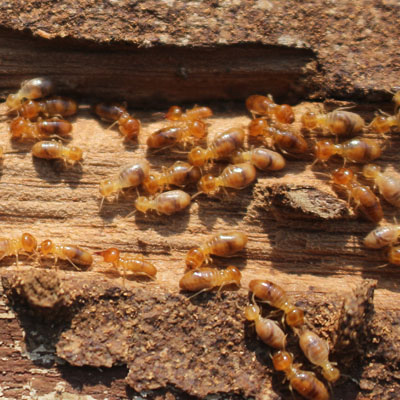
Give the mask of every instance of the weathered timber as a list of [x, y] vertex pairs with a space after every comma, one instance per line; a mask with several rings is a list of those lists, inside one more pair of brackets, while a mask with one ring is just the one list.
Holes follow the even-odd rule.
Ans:
[[[147, 157], [154, 169], [186, 157], [181, 151], [148, 152], [144, 144], [148, 134], [163, 125], [160, 114], [130, 111], [142, 120], [143, 128], [138, 144], [126, 145], [117, 130], [111, 129], [83, 110], [75, 121], [72, 144], [81, 145], [85, 152], [82, 166], [66, 168], [62, 163], [31, 159], [28, 146], [2, 141], [10, 153], [5, 155], [0, 184], [2, 203], [2, 235], [14, 238], [27, 230], [40, 240], [51, 238], [58, 243], [74, 243], [93, 251], [113, 246], [132, 254], [140, 253], [155, 264], [159, 270], [156, 281], [127, 280], [124, 288], [122, 279], [97, 257], [90, 271], [77, 271], [66, 263], [60, 263], [58, 272], [51, 269], [51, 261], [40, 266], [33, 260], [22, 258], [17, 268], [12, 257], [4, 259], [0, 270], [8, 297], [17, 316], [4, 305], [2, 330], [5, 344], [0, 351], [10, 371], [1, 377], [3, 392], [9, 397], [30, 393], [42, 395], [58, 390], [101, 398], [133, 397], [135, 393], [126, 384], [139, 391], [153, 390], [152, 396], [202, 396], [216, 392], [269, 399], [290, 395], [280, 376], [272, 372], [267, 348], [257, 340], [251, 326], [245, 323], [241, 310], [247, 301], [247, 285], [251, 279], [264, 277], [281, 284], [306, 311], [311, 325], [331, 343], [334, 360], [339, 362], [343, 373], [360, 381], [360, 387], [346, 377], [333, 387], [336, 396], [345, 394], [354, 398], [387, 398], [397, 389], [397, 328], [400, 305], [397, 283], [398, 267], [375, 268], [385, 263], [384, 253], [363, 248], [362, 238], [374, 226], [346, 204], [343, 194], [335, 192], [326, 177], [314, 173], [330, 171], [322, 165], [310, 166], [311, 156], [289, 157], [287, 168], [275, 173], [258, 173], [258, 182], [245, 190], [215, 197], [198, 196], [188, 211], [168, 217], [137, 214], [127, 219], [137, 194], [128, 191], [116, 201], [106, 201], [99, 213], [98, 181], [117, 173], [121, 165], [128, 164], [136, 158]], [[250, 240], [245, 252], [227, 260], [215, 258], [217, 266], [232, 264], [242, 268], [243, 288], [226, 294], [205, 293], [190, 301], [178, 288], [178, 281], [184, 270], [183, 260], [187, 250], [218, 231], [235, 228], [246, 232]], [[214, 109], [215, 115], [210, 121], [210, 136], [230, 127], [246, 125], [250, 120], [242, 106], [225, 105]], [[373, 310], [361, 305], [372, 300], [373, 290], [349, 303], [350, 317], [342, 316], [343, 303], [367, 279], [377, 280]], [[395, 159], [397, 136], [393, 134], [380, 163], [391, 170]], [[341, 356], [353, 328], [357, 339], [352, 357]], [[290, 349], [305, 366], [309, 364], [300, 354], [294, 335], [289, 336]], [[305, 102], [294, 109], [297, 114], [320, 106]], [[397, 210], [384, 203], [386, 219], [391, 221]], [[14, 379], [16, 371], [21, 368], [28, 370], [20, 382]], [[211, 169], [217, 173], [225, 164], [217, 162]], [[341, 159], [330, 161], [330, 167], [342, 165]], [[15, 318], [19, 320], [24, 333], [22, 337]], [[100, 372], [83, 366], [106, 368]], [[84, 385], [86, 378], [93, 384]]]

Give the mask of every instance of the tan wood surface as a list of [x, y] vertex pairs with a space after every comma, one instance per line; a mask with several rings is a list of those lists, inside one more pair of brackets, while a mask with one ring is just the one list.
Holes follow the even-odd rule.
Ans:
[[[28, 145], [8, 142], [7, 123], [3, 122], [0, 128], [3, 133], [1, 142], [6, 148], [0, 183], [2, 236], [13, 238], [30, 231], [39, 241], [49, 238], [60, 244], [76, 244], [95, 252], [112, 246], [133, 254], [141, 254], [157, 266], [158, 274], [155, 282], [128, 280], [125, 287], [128, 292], [144, 289], [144, 304], [156, 304], [158, 297], [168, 310], [172, 305], [170, 297], [177, 295], [184, 318], [192, 319], [193, 313], [206, 314], [211, 320], [221, 317], [215, 312], [224, 305], [225, 295], [220, 299], [212, 294], [202, 295], [208, 303], [191, 305], [184, 295], [179, 295], [178, 281], [184, 272], [184, 258], [187, 250], [219, 231], [237, 229], [248, 233], [249, 240], [246, 251], [231, 259], [217, 259], [217, 265], [233, 264], [240, 267], [243, 275], [242, 288], [237, 292], [227, 294], [227, 311], [235, 313], [225, 318], [233, 318], [243, 326], [242, 308], [246, 301], [248, 281], [255, 278], [268, 278], [283, 286], [294, 299], [304, 306], [311, 324], [327, 338], [334, 338], [343, 301], [367, 278], [378, 280], [374, 303], [376, 313], [373, 321], [364, 321], [375, 329], [366, 348], [364, 357], [345, 367], [345, 372], [360, 379], [361, 389], [346, 377], [333, 388], [334, 398], [387, 398], [393, 390], [399, 390], [396, 380], [398, 356], [395, 342], [399, 335], [398, 326], [400, 299], [397, 279], [399, 267], [375, 268], [386, 262], [383, 252], [367, 250], [362, 246], [362, 238], [375, 226], [361, 216], [357, 217], [342, 195], [340, 199], [326, 178], [318, 175], [314, 171], [329, 172], [323, 165], [311, 167], [312, 156], [288, 157], [287, 168], [277, 173], [259, 172], [257, 182], [245, 190], [225, 196], [209, 197], [202, 194], [194, 200], [189, 210], [169, 217], [138, 214], [125, 218], [133, 209], [135, 191], [129, 192], [112, 202], [106, 201], [99, 213], [98, 181], [117, 173], [120, 167], [145, 156], [154, 168], [172, 164], [175, 159], [185, 159], [185, 154], [171, 150], [149, 153], [145, 145], [147, 135], [164, 124], [162, 116], [151, 111], [133, 113], [143, 122], [138, 145], [125, 145], [118, 131], [97, 120], [83, 109], [75, 120], [71, 143], [82, 147], [85, 153], [82, 166], [65, 168], [62, 164], [32, 159]], [[6, 373], [0, 377], [3, 397], [8, 398], [31, 394], [44, 395], [59, 389], [96, 398], [132, 397], [134, 392], [126, 387], [123, 379], [128, 370], [118, 366], [106, 371], [91, 370], [55, 365], [54, 348], [35, 348], [34, 334], [27, 332], [30, 342], [25, 344], [13, 312], [2, 304], [1, 325], [3, 345], [0, 350]], [[105, 273], [111, 269], [96, 256], [94, 266], [87, 272], [76, 271], [62, 263], [56, 274], [74, 298], [74, 291], [84, 290], [86, 298], [94, 298], [108, 288], [124, 288], [120, 277]], [[272, 371], [269, 361], [252, 360], [263, 370], [264, 385], [243, 391], [243, 384], [224, 390], [271, 399], [288, 395], [287, 388]], [[235, 126], [246, 126], [250, 119], [243, 106], [220, 103], [210, 121], [210, 137], [222, 130]], [[11, 257], [2, 261], [1, 275], [11, 284], [20, 278], [28, 279], [40, 266], [32, 260], [22, 259], [19, 267], [15, 267], [15, 259]], [[398, 160], [396, 137], [394, 133], [379, 163], [393, 171]], [[161, 387], [151, 395], [166, 396], [163, 385], [152, 385], [151, 378], [133, 387], [143, 390]], [[385, 218], [391, 223], [397, 212], [394, 208], [384, 203]], [[320, 109], [321, 105], [305, 103], [295, 108], [297, 116], [306, 109]], [[185, 396], [185, 391], [172, 381], [178, 392], [169, 392], [168, 396]], [[202, 392], [199, 388], [187, 391], [191, 394], [200, 395], [214, 391]], [[235, 346], [230, 351], [241, 359], [241, 352]], [[84, 364], [99, 366], [84, 355]], [[219, 171], [225, 164], [217, 163], [213, 171]], [[76, 331], [66, 334], [63, 341], [75, 335]], [[330, 166], [342, 165], [339, 159]], [[125, 363], [116, 357], [115, 364]], [[251, 380], [254, 376], [244, 368]], [[58, 354], [65, 354], [58, 346]], [[237, 342], [243, 345], [244, 337]]]

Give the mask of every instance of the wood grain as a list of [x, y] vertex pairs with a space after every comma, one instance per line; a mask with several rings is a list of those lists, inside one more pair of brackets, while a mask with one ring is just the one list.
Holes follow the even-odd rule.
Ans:
[[[49, 238], [60, 244], [76, 244], [95, 252], [112, 246], [128, 253], [141, 254], [156, 265], [159, 271], [155, 282], [127, 281], [127, 292], [143, 289], [151, 299], [154, 292], [168, 304], [169, 296], [177, 296], [182, 301], [177, 282], [184, 271], [183, 260], [188, 249], [217, 232], [229, 229], [238, 229], [248, 234], [249, 242], [245, 252], [228, 260], [218, 259], [216, 265], [234, 264], [243, 270], [242, 290], [228, 295], [226, 308], [232, 312], [236, 296], [241, 305], [245, 300], [250, 279], [266, 277], [282, 285], [294, 299], [305, 307], [312, 324], [327, 337], [333, 338], [343, 300], [367, 278], [378, 280], [374, 303], [376, 312], [373, 323], [375, 330], [367, 345], [368, 359], [356, 360], [362, 389], [345, 379], [334, 388], [335, 393], [352, 393], [353, 398], [387, 398], [392, 390], [397, 390], [396, 367], [389, 366], [400, 357], [394, 353], [392, 344], [398, 337], [398, 317], [400, 313], [400, 297], [397, 280], [398, 267], [375, 268], [385, 262], [382, 252], [367, 250], [362, 246], [362, 238], [375, 226], [351, 209], [337, 194], [325, 178], [314, 171], [328, 172], [323, 166], [310, 167], [311, 156], [306, 154], [305, 159], [289, 157], [287, 168], [277, 173], [259, 173], [256, 183], [245, 190], [222, 197], [197, 196], [188, 211], [168, 217], [136, 214], [132, 217], [125, 218], [133, 210], [134, 190], [119, 197], [118, 201], [104, 203], [103, 209], [99, 212], [100, 196], [98, 192], [98, 181], [117, 173], [121, 166], [145, 156], [154, 168], [172, 164], [175, 159], [185, 159], [185, 153], [172, 150], [149, 153], [145, 145], [147, 135], [163, 125], [161, 116], [150, 111], [132, 113], [142, 120], [143, 128], [137, 145], [126, 145], [117, 131], [96, 120], [84, 109], [74, 121], [73, 139], [71, 143], [82, 147], [85, 153], [82, 166], [66, 168], [61, 163], [32, 159], [28, 145], [8, 142], [7, 123], [3, 122], [0, 127], [4, 133], [1, 144], [7, 147], [0, 183], [2, 237], [17, 237], [25, 230], [35, 235], [39, 241]], [[85, 376], [93, 376], [93, 385], [80, 386], [81, 379], [72, 367], [55, 367], [54, 346], [44, 350], [44, 356], [33, 344], [28, 354], [23, 351], [24, 343], [13, 313], [3, 304], [2, 339], [7, 345], [0, 350], [11, 372], [0, 377], [3, 393], [9, 397], [24, 394], [31, 389], [42, 395], [52, 391], [56, 384], [64, 385], [66, 391], [102, 398], [100, 393], [106, 385], [108, 398], [117, 398], [126, 390], [123, 381], [126, 371], [123, 367], [115, 367], [107, 372], [77, 369]], [[111, 269], [96, 256], [94, 266], [87, 272], [76, 272], [63, 263], [56, 276], [72, 290], [76, 288], [86, 289], [88, 298], [106, 288], [122, 288], [122, 278], [104, 273]], [[249, 119], [243, 105], [219, 104], [210, 120], [210, 136], [234, 126], [247, 126]], [[268, 385], [263, 393], [246, 392], [267, 399], [278, 398], [276, 393], [286, 393], [285, 385], [280, 385], [267, 359], [255, 361], [265, 372], [264, 378]], [[16, 268], [13, 257], [2, 260], [1, 275], [12, 282], [40, 267], [33, 261], [21, 259], [22, 265]], [[396, 151], [398, 138], [394, 134], [379, 163], [392, 170], [399, 158]], [[31, 368], [23, 375], [34, 388], [28, 388], [13, 380], [20, 368]], [[38, 373], [30, 361], [24, 359], [23, 354], [35, 355], [34, 363], [52, 367]], [[295, 108], [297, 116], [305, 110], [322, 108], [319, 104], [304, 103]], [[397, 210], [384, 203], [385, 219], [390, 223]], [[200, 315], [208, 310], [201, 305], [197, 309], [181, 310], [188, 319], [194, 311]], [[373, 372], [378, 370], [380, 379], [388, 380], [384, 386], [377, 382]], [[215, 307], [221, 300], [212, 295], [207, 301]], [[153, 395], [166, 396], [165, 387], [160, 386]], [[371, 118], [368, 107], [360, 107], [365, 116]], [[189, 390], [189, 394], [202, 396], [204, 392]], [[214, 171], [222, 170], [224, 164], [215, 164]], [[181, 388], [173, 396], [186, 396]], [[244, 394], [241, 385], [232, 391]], [[129, 389], [123, 396], [133, 396], [133, 392]], [[340, 159], [329, 166], [342, 165]]]

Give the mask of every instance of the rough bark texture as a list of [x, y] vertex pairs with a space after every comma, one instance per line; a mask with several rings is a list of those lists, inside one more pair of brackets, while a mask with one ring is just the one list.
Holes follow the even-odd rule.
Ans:
[[[8, 75], [6, 80], [1, 80], [0, 89], [7, 90], [18, 85], [22, 79], [40, 74], [50, 75], [58, 80], [61, 88], [81, 95], [107, 98], [113, 96], [139, 104], [174, 101], [199, 101], [206, 98], [225, 99], [240, 99], [257, 89], [293, 101], [306, 97], [321, 98], [328, 96], [345, 99], [352, 97], [372, 101], [390, 98], [387, 91], [398, 85], [400, 61], [398, 50], [400, 7], [396, 0], [328, 1], [310, 1], [305, 3], [293, 0], [282, 2], [277, 0], [223, 1], [161, 1], [132, 2], [127, 0], [111, 1], [74, 1], [69, 2], [21, 1], [3, 1], [0, 6], [0, 25], [4, 27], [2, 49], [16, 47], [16, 52], [2, 54], [1, 74]], [[25, 33], [18, 36], [15, 31], [20, 31]]]
[[[0, 357], [3, 366], [0, 378], [0, 397], [7, 399], [57, 398], [110, 399], [145, 397], [170, 399], [219, 393], [222, 397], [255, 396], [260, 399], [277, 399], [291, 396], [282, 376], [272, 371], [268, 348], [257, 340], [253, 328], [244, 321], [242, 310], [248, 301], [247, 286], [250, 279], [266, 277], [280, 284], [306, 312], [309, 324], [332, 344], [332, 356], [345, 376], [333, 387], [334, 399], [386, 399], [399, 397], [400, 299], [396, 267], [375, 268], [385, 263], [385, 252], [364, 249], [361, 239], [374, 227], [346, 203], [346, 195], [336, 193], [326, 179], [314, 172], [329, 172], [322, 164], [311, 168], [312, 156], [289, 157], [286, 169], [276, 173], [260, 173], [254, 186], [229, 196], [197, 197], [188, 211], [169, 217], [136, 214], [128, 219], [136, 193], [129, 192], [99, 210], [98, 182], [138, 158], [146, 157], [155, 169], [186, 156], [174, 151], [148, 152], [145, 145], [147, 135], [163, 125], [162, 117], [153, 111], [184, 101], [212, 105], [216, 116], [210, 119], [210, 137], [227, 128], [247, 125], [250, 119], [243, 105], [247, 94], [270, 92], [284, 101], [331, 96], [359, 103], [356, 110], [370, 121], [377, 107], [392, 112], [392, 104], [369, 105], [370, 100], [390, 99], [389, 89], [397, 85], [399, 62], [397, 48], [399, 9], [397, 2], [321, 2], [310, 3], [260, 1], [252, 2], [134, 2], [41, 2], [1, 3], [0, 89], [4, 95], [15, 90], [24, 78], [45, 74], [55, 79], [61, 93], [71, 93], [86, 104], [89, 99], [124, 99], [136, 107], [130, 110], [143, 122], [138, 144], [126, 145], [117, 131], [96, 120], [84, 108], [74, 120], [73, 143], [85, 150], [83, 166], [66, 168], [60, 163], [30, 158], [30, 145], [8, 142], [6, 121], [0, 124], [7, 153], [2, 166], [0, 185], [2, 236], [14, 239], [27, 230], [41, 240], [49, 238], [60, 244], [73, 243], [94, 251], [114, 246], [127, 253], [142, 254], [159, 268], [156, 281], [123, 279], [97, 257], [90, 271], [77, 271], [62, 261], [55, 272], [51, 261], [40, 266], [35, 260], [22, 257], [17, 268], [13, 257], [1, 260], [2, 298], [0, 305]], [[187, 250], [217, 232], [235, 228], [249, 234], [247, 250], [228, 260], [215, 259], [216, 266], [237, 265], [243, 273], [242, 289], [221, 294], [205, 293], [191, 299], [177, 288]], [[399, 161], [398, 135], [392, 134], [379, 163], [392, 172]], [[327, 110], [350, 103], [329, 101], [324, 104], [303, 102], [295, 108], [297, 121], [304, 110]], [[289, 349], [306, 369], [312, 369], [298, 348], [294, 334], [289, 333]], [[386, 221], [392, 222], [397, 210], [384, 203]], [[225, 165], [219, 162], [210, 169], [216, 173]], [[328, 167], [341, 166], [341, 160], [333, 160]]]

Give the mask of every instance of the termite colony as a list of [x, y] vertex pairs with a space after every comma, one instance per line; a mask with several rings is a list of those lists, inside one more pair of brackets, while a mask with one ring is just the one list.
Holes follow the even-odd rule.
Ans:
[[[286, 158], [308, 156], [312, 152], [315, 164], [325, 165], [338, 155], [347, 164], [332, 171], [329, 175], [332, 183], [346, 191], [348, 196], [367, 219], [376, 224], [382, 220], [383, 213], [379, 198], [368, 185], [376, 186], [384, 199], [395, 207], [400, 207], [400, 179], [370, 162], [379, 158], [384, 148], [382, 141], [359, 136], [352, 138], [348, 136], [372, 132], [384, 134], [400, 128], [399, 94], [395, 94], [396, 105], [394, 115], [378, 115], [368, 124], [356, 113], [339, 109], [325, 114], [305, 113], [299, 117], [289, 105], [275, 103], [271, 96], [253, 95], [246, 100], [246, 106], [252, 117], [248, 126], [233, 126], [218, 132], [206, 143], [208, 131], [208, 119], [214, 114], [208, 106], [195, 106], [184, 111], [180, 106], [172, 106], [165, 115], [164, 126], [148, 135], [146, 142], [148, 153], [153, 154], [177, 147], [187, 154], [187, 161], [177, 161], [156, 171], [146, 158], [135, 159], [128, 165], [122, 165], [117, 174], [111, 174], [98, 182], [99, 211], [112, 201], [118, 201], [120, 194], [131, 190], [136, 196], [131, 208], [146, 215], [151, 213], [160, 218], [187, 211], [193, 199], [201, 195], [222, 197], [252, 185], [260, 173], [272, 174], [285, 168]], [[255, 326], [256, 335], [267, 345], [276, 350], [272, 358], [274, 369], [284, 373], [292, 388], [305, 398], [313, 400], [330, 398], [326, 385], [312, 373], [300, 369], [293, 362], [294, 356], [286, 351], [287, 336], [292, 334], [298, 339], [300, 348], [311, 363], [320, 367], [320, 374], [331, 384], [340, 378], [340, 372], [329, 359], [329, 345], [309, 328], [303, 309], [296, 306], [280, 286], [267, 280], [252, 280], [249, 285], [252, 302], [244, 309], [244, 318]], [[73, 125], [66, 118], [75, 115], [79, 108], [74, 100], [53, 95], [55, 86], [47, 78], [35, 78], [22, 84], [20, 90], [6, 99], [7, 115], [15, 116], [8, 125], [13, 142], [35, 142], [32, 147], [32, 157], [47, 159], [61, 159], [66, 164], [79, 163], [83, 158], [83, 149], [65, 144], [73, 130]], [[151, 262], [138, 255], [128, 255], [114, 247], [92, 253], [75, 245], [54, 242], [46, 238], [39, 244], [33, 235], [25, 233], [19, 238], [0, 238], [0, 259], [10, 256], [26, 255], [41, 264], [44, 258], [52, 257], [56, 268], [60, 259], [65, 260], [78, 270], [90, 268], [94, 261], [93, 255], [98, 256], [125, 280], [130, 275], [156, 280], [157, 269]], [[242, 254], [249, 238], [242, 232], [232, 230], [217, 233], [189, 250], [185, 259], [186, 271], [179, 281], [179, 289], [194, 293], [191, 298], [202, 292], [233, 286], [240, 288], [242, 275], [241, 269], [231, 264], [223, 269], [212, 265], [213, 256], [224, 258]], [[92, 112], [101, 120], [115, 124], [126, 142], [136, 143], [142, 130], [142, 123], [129, 113], [125, 105], [114, 103], [100, 103], [92, 106]], [[376, 249], [387, 247], [387, 261], [400, 266], [400, 246], [396, 245], [400, 236], [400, 225], [379, 226], [365, 238], [365, 246]], [[262, 301], [284, 313], [281, 321], [263, 316]], [[334, 135], [336, 139], [315, 140], [313, 152], [303, 133]], [[359, 174], [348, 163], [365, 163]], [[303, 125], [301, 130], [294, 128], [295, 119]], [[222, 162], [228, 163], [216, 173]], [[340, 137], [347, 137], [345, 141], [338, 143]], [[8, 152], [1, 148], [1, 157]], [[257, 147], [251, 146], [251, 142], [258, 142]]]

